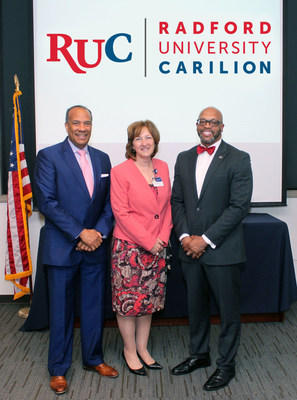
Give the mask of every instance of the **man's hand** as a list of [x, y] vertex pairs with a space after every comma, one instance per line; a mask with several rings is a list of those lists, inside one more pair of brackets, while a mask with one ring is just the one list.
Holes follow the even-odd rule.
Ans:
[[85, 251], [92, 252], [92, 249], [88, 246], [81, 240], [77, 243], [76, 250], [81, 251]]
[[207, 246], [207, 244], [201, 236], [193, 235], [192, 236], [188, 236], [182, 239], [182, 245], [183, 249], [187, 255], [193, 257], [191, 258], [196, 259], [198, 258], [204, 253], [205, 249]]
[[189, 244], [192, 240], [190, 236], [185, 236], [187, 237], [184, 237], [181, 241], [182, 246], [184, 251], [187, 252], [189, 249]]
[[80, 237], [81, 241], [78, 242], [77, 246], [77, 250], [81, 250], [92, 251], [96, 250], [101, 244], [103, 240], [102, 237], [101, 233], [97, 231], [94, 229], [84, 229], [81, 233], [79, 237]]

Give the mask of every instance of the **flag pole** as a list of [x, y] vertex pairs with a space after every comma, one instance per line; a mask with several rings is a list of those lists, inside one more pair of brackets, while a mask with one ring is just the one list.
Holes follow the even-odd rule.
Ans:
[[[11, 281], [14, 285], [14, 300], [19, 298], [26, 294], [30, 294], [30, 301], [32, 298], [32, 264], [30, 251], [28, 219], [32, 214], [32, 208], [31, 204], [32, 192], [25, 155], [23, 139], [22, 125], [21, 104], [19, 98], [22, 94], [18, 77], [14, 74], [15, 91], [13, 95], [13, 107], [14, 111], [12, 131], [11, 149], [9, 159], [8, 184], [7, 205], [7, 245], [5, 263], [5, 279]], [[29, 315], [29, 307], [19, 310], [18, 315], [25, 318]]]
[[[30, 307], [24, 307], [18, 311], [18, 316], [22, 317], [23, 318], [27, 318], [29, 314], [30, 310]], [[30, 274], [29, 279], [30, 298], [30, 305], [31, 305], [33, 293], [32, 274], [31, 276]], [[17, 74], [14, 75], [15, 91], [18, 92], [19, 92], [20, 88], [20, 85], [19, 80]], [[29, 245], [30, 248], [29, 224], [28, 221], [28, 213], [26, 209], [26, 217], [28, 229]]]
[[17, 75], [15, 73], [14, 77], [15, 89], [16, 92], [18, 92], [20, 88], [20, 85], [19, 80]]
[[[33, 293], [32, 274], [28, 276], [29, 280], [29, 288], [30, 292], [29, 307], [24, 307], [20, 309], [19, 310], [17, 314], [18, 316], [26, 319], [28, 316], [30, 311], [30, 307], [32, 302]], [[26, 210], [26, 217], [28, 229], [28, 234], [29, 242], [30, 244], [29, 226], [28, 219], [28, 215]], [[30, 248], [30, 245], [29, 246]]]
[[[13, 76], [15, 87], [15, 91], [18, 92], [20, 91], [20, 82], [18, 77], [17, 74], [14, 74], [14, 78]], [[29, 275], [29, 280], [30, 298], [30, 303], [31, 305], [33, 294], [33, 290], [32, 275]], [[28, 213], [26, 209], [26, 217], [28, 229], [29, 245], [30, 248], [30, 235], [29, 228]], [[26, 307], [27, 311], [28, 309], [27, 315], [23, 316], [24, 315], [20, 315], [21, 317], [26, 318], [27, 318], [28, 314], [29, 314], [30, 308]], [[20, 314], [20, 312], [25, 309], [24, 308], [19, 311]]]

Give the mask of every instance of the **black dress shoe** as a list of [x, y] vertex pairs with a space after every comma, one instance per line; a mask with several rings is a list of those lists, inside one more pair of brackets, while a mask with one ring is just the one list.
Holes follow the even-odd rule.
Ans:
[[231, 379], [234, 378], [235, 374], [235, 369], [228, 370], [216, 369], [216, 371], [214, 372], [203, 386], [204, 390], [209, 391], [217, 390], [223, 388], [228, 385]]
[[130, 368], [127, 362], [125, 357], [124, 352], [122, 352], [122, 356], [130, 372], [134, 374], [142, 376], [146, 376], [147, 374], [146, 369], [143, 367], [142, 367], [138, 369], [134, 369]]
[[190, 357], [172, 369], [171, 372], [174, 375], [181, 375], [193, 372], [194, 370], [207, 367], [211, 365], [211, 362], [209, 357], [205, 358], [198, 358]]
[[156, 362], [152, 364], [146, 364], [138, 353], [137, 353], [140, 360], [144, 365], [146, 368], [151, 369], [163, 369], [163, 366], [161, 365], [157, 362]]

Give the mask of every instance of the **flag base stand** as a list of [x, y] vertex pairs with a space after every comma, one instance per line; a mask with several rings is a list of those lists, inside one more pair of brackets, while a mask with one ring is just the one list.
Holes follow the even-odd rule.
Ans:
[[19, 317], [26, 318], [28, 317], [30, 311], [30, 307], [25, 307], [21, 309], [20, 309], [17, 314]]

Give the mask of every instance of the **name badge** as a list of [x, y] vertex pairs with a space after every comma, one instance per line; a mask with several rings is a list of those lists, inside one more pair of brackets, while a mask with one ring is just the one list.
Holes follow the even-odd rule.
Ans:
[[152, 183], [154, 187], [157, 187], [164, 186], [164, 184], [161, 177], [154, 177], [156, 178], [152, 178]]

